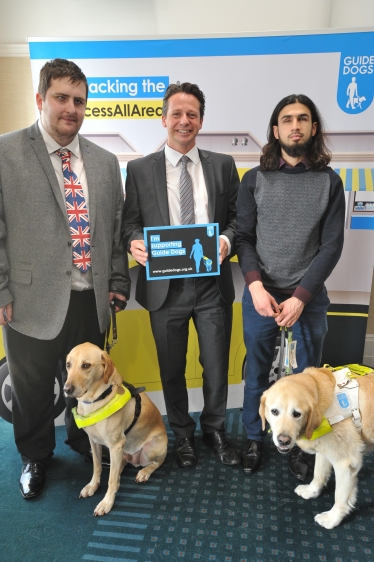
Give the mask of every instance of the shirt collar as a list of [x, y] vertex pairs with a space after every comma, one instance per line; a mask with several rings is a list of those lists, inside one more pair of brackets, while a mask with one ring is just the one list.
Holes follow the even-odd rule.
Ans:
[[73, 153], [76, 157], [80, 158], [80, 153], [79, 138], [77, 134], [70, 144], [63, 147], [54, 140], [45, 129], [42, 124], [41, 119], [38, 119], [38, 126], [46, 146], [48, 153], [51, 154], [57, 150], [61, 148], [66, 148]]
[[[309, 170], [310, 166], [310, 163], [307, 157], [304, 157], [302, 161], [301, 161], [295, 166], [294, 167], [302, 167], [302, 166]], [[292, 169], [293, 167], [289, 165], [281, 156], [279, 159], [279, 168], [277, 169], [285, 168]]]
[[[167, 145], [165, 145], [165, 155], [169, 162], [175, 167], [177, 166], [179, 162], [183, 155], [183, 154], [173, 149]], [[199, 164], [200, 158], [197, 146], [196, 145], [186, 154], [195, 165]]]

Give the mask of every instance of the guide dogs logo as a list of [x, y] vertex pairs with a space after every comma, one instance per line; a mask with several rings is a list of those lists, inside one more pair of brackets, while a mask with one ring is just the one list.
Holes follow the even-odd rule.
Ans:
[[362, 54], [342, 53], [341, 56], [337, 97], [338, 105], [345, 113], [352, 114], [357, 114], [366, 110], [371, 104], [373, 100], [374, 90], [374, 54]]

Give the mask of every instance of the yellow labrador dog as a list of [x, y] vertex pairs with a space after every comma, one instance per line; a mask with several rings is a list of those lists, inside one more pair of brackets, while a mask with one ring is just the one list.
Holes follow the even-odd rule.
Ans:
[[[94, 515], [103, 515], [111, 511], [120, 482], [120, 474], [127, 463], [145, 467], [137, 473], [136, 482], [146, 482], [154, 471], [163, 463], [166, 456], [168, 440], [165, 427], [159, 411], [145, 393], [139, 394], [138, 398], [132, 397], [124, 386], [122, 377], [115, 368], [108, 354], [93, 344], [85, 343], [74, 347], [66, 359], [68, 377], [63, 391], [67, 397], [75, 397], [78, 402], [76, 421], [80, 423], [90, 423], [101, 417], [101, 413], [119, 409], [104, 419], [83, 427], [89, 436], [93, 458], [93, 475], [91, 481], [80, 491], [80, 497], [92, 496], [100, 485], [101, 469], [102, 444], [109, 448], [111, 461], [108, 490], [104, 498], [95, 508]], [[127, 403], [121, 407], [126, 392]], [[127, 435], [124, 433], [131, 428]]]
[[331, 510], [316, 515], [315, 521], [327, 529], [335, 528], [355, 505], [357, 490], [357, 474], [362, 465], [363, 453], [373, 450], [374, 436], [374, 372], [359, 378], [359, 408], [362, 420], [362, 429], [361, 436], [350, 418], [334, 424], [332, 431], [310, 441], [314, 430], [320, 426], [323, 415], [334, 399], [335, 378], [331, 370], [310, 368], [301, 373], [280, 379], [262, 395], [260, 407], [263, 429], [267, 418], [273, 433], [273, 441], [280, 452], [285, 454], [289, 452], [295, 444], [310, 454], [316, 454], [316, 458], [313, 481], [308, 485], [299, 485], [294, 491], [304, 499], [317, 498], [329, 479], [332, 467], [334, 469], [336, 481], [335, 496], [335, 503]]

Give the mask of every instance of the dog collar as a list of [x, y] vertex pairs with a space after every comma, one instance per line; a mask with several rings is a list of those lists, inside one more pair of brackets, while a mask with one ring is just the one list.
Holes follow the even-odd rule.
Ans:
[[77, 408], [73, 408], [72, 411], [77, 427], [80, 428], [88, 427], [106, 419], [122, 408], [128, 401], [132, 398], [131, 393], [126, 387], [122, 385], [124, 392], [123, 394], [116, 393], [114, 397], [106, 404], [97, 410], [85, 416], [79, 415], [77, 412]]
[[110, 385], [98, 398], [91, 402], [85, 401], [82, 403], [89, 404], [95, 403], [102, 400], [108, 396], [112, 391], [113, 385]]

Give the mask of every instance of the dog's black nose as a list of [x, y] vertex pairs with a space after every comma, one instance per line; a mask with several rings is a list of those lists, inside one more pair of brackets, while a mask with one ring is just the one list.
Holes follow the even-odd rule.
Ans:
[[280, 445], [281, 446], [287, 446], [291, 443], [291, 439], [290, 436], [282, 434], [279, 434], [277, 438], [278, 442]]
[[73, 394], [74, 390], [74, 386], [66, 383], [63, 388], [65, 395], [69, 396], [69, 395]]

